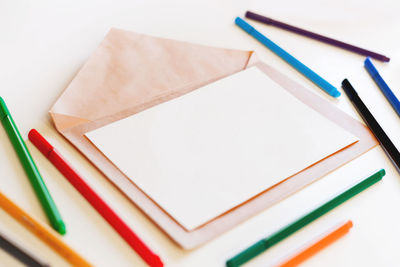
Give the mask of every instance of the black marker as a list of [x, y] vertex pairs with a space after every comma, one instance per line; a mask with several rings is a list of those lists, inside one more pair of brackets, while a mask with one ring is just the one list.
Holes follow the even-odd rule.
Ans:
[[15, 258], [25, 265], [31, 267], [46, 267], [50, 266], [46, 263], [44, 263], [31, 254], [25, 250], [21, 248], [16, 244], [4, 236], [4, 235], [0, 234], [0, 248], [1, 248]]
[[358, 94], [347, 79], [342, 81], [342, 86], [346, 94], [364, 121], [380, 143], [382, 147], [391, 160], [395, 167], [400, 173], [400, 153], [389, 138], [373, 116], [358, 95]]

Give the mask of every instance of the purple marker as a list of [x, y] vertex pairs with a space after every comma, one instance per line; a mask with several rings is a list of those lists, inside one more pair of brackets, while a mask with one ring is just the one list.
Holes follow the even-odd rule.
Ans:
[[328, 44], [342, 48], [352, 52], [386, 62], [390, 61], [390, 58], [380, 54], [358, 47], [349, 44], [315, 33], [281, 22], [272, 19], [249, 11], [247, 11], [245, 15], [247, 18], [251, 19], [270, 25], [296, 33]]

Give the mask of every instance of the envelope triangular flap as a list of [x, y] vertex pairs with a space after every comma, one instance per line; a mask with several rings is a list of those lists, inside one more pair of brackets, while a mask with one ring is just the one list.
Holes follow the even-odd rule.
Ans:
[[[158, 98], [179, 92], [185, 92], [185, 88], [198, 88], [210, 82], [244, 69], [250, 61], [254, 61], [253, 52], [238, 50], [217, 48], [144, 35], [117, 29], [111, 29], [104, 39], [54, 105], [50, 111], [57, 129], [61, 131], [88, 121], [91, 121], [120, 112], [129, 108], [151, 102]], [[61, 114], [64, 116], [58, 116], [54, 114]]]

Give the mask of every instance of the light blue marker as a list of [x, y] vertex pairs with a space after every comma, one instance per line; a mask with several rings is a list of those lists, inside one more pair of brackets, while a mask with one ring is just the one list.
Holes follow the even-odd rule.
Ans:
[[268, 48], [273, 52], [284, 60], [302, 74], [330, 95], [336, 98], [340, 96], [341, 94], [336, 88], [317, 74], [295, 58], [277, 45], [270, 40], [258, 31], [245, 21], [238, 16], [235, 20], [236, 25], [237, 25], [260, 42]]
[[365, 68], [381, 90], [382, 92], [395, 110], [398, 115], [400, 116], [400, 102], [380, 75], [370, 59], [371, 58], [366, 58], [365, 62], [364, 63]]

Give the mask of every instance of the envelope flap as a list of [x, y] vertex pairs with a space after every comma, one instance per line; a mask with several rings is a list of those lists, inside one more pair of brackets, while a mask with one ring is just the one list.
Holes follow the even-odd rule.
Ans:
[[89, 120], [84, 119], [72, 116], [66, 115], [60, 113], [56, 113], [50, 112], [50, 114], [52, 118], [55, 123], [57, 129], [67, 129], [71, 127], [75, 126], [79, 124], [89, 122]]
[[127, 108], [143, 104], [153, 100], [189, 87], [199, 87], [209, 82], [223, 77], [243, 69], [255, 58], [252, 51], [247, 51], [217, 48], [144, 35], [117, 29], [111, 29], [104, 39], [54, 105], [50, 111], [57, 129], [61, 130], [116, 113]]

